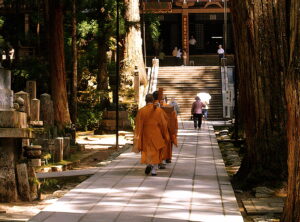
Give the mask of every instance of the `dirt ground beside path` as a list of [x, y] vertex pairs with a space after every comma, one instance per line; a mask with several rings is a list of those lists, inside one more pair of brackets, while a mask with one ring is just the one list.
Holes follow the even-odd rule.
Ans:
[[[38, 213], [43, 209], [49, 205], [53, 203], [88, 177], [89, 176], [81, 176], [79, 177], [74, 177], [66, 179], [48, 179], [41, 182], [44, 182], [46, 186], [43, 187], [41, 196], [41, 200], [37, 200], [32, 202], [0, 203], [0, 221], [3, 222], [19, 222], [28, 221], [32, 217]], [[85, 169], [93, 167], [99, 167], [104, 166], [108, 164], [122, 153], [127, 150], [131, 148], [129, 144], [125, 146], [121, 146], [118, 150], [114, 147], [103, 149], [96, 150], [94, 149], [87, 150], [87, 152], [93, 152], [93, 155], [89, 156], [81, 161], [72, 169]]]
[[[231, 126], [214, 126], [216, 135], [222, 155], [226, 167], [226, 171], [231, 179], [237, 172], [241, 164], [244, 153], [244, 144], [241, 140], [240, 142], [235, 144], [233, 140], [231, 140]], [[259, 205], [256, 212], [247, 213], [247, 208], [249, 211], [249, 204], [245, 206], [244, 201], [253, 200], [259, 199], [259, 196], [256, 196], [256, 186], [252, 189], [248, 190], [242, 190], [234, 186], [233, 187], [238, 205], [241, 213], [245, 222], [279, 222], [281, 216], [279, 212], [274, 213], [273, 209], [269, 206], [268, 211], [262, 209], [266, 209], [268, 202], [264, 201], [263, 203], [263, 198], [261, 200], [262, 205]], [[263, 194], [268, 196], [261, 196], [261, 197], [278, 198], [276, 197], [283, 198], [286, 196], [286, 186], [282, 184], [282, 187], [275, 188], [275, 187], [269, 190], [274, 191], [274, 194], [263, 193]]]

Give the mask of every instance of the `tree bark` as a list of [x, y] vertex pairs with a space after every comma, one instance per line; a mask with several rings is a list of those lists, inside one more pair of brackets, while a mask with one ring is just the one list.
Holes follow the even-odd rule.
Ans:
[[300, 71], [300, 2], [297, 0], [290, 0], [288, 6], [288, 13], [289, 17], [287, 19], [289, 22], [289, 65], [285, 82], [285, 88], [287, 103], [287, 112], [288, 116], [287, 127], [288, 149], [288, 192], [284, 208], [282, 220], [284, 222], [291, 222], [300, 221], [300, 150], [300, 77], [299, 73]]
[[16, 165], [17, 178], [18, 184], [18, 189], [20, 197], [23, 201], [31, 201], [31, 192], [28, 177], [27, 166], [25, 163], [21, 163]]
[[76, 0], [72, 0], [72, 68], [72, 75], [71, 94], [71, 117], [72, 123], [76, 124], [77, 116], [77, 65], [78, 61], [77, 48], [77, 27], [76, 8]]
[[99, 15], [98, 18], [99, 33], [98, 40], [98, 62], [99, 60], [97, 79], [97, 89], [100, 90], [107, 90], [108, 88], [108, 81], [107, 59], [107, 54], [108, 46], [107, 46], [110, 36], [111, 30], [106, 29], [108, 28], [107, 24], [112, 21], [107, 21], [107, 17], [108, 17], [107, 13], [108, 13], [106, 8], [105, 10], [105, 0], [98, 0]]
[[239, 82], [238, 86], [239, 94], [238, 100], [240, 113], [246, 135], [246, 153], [239, 171], [236, 177], [239, 181], [245, 182], [248, 186], [266, 182], [279, 181], [284, 179], [286, 174], [287, 147], [285, 130], [286, 116], [284, 111], [286, 106], [286, 102], [284, 96], [284, 72], [286, 69], [287, 54], [285, 37], [285, 20], [280, 13], [284, 6], [283, 1], [272, 0], [268, 1], [234, 0], [232, 3], [232, 11], [234, 30], [236, 61], [237, 70]]
[[52, 35], [50, 38], [50, 51], [49, 55], [50, 65], [50, 73], [52, 94], [54, 109], [54, 115], [56, 124], [61, 131], [67, 124], [70, 124], [70, 117], [68, 105], [66, 83], [65, 61], [64, 48], [64, 42], [63, 19], [63, 10], [62, 1], [56, 0], [49, 0], [49, 10], [50, 14], [49, 25], [50, 35]]
[[100, 90], [107, 90], [108, 88], [108, 79], [107, 60], [107, 52], [106, 41], [102, 38], [100, 37], [98, 42], [99, 60], [98, 72], [97, 79], [97, 89]]
[[1, 138], [0, 141], [0, 202], [14, 202], [18, 200], [17, 184], [15, 171], [16, 163], [15, 165], [16, 159], [16, 152], [14, 140], [12, 139], [4, 138], [6, 139]]
[[[139, 76], [142, 85], [147, 85], [147, 80], [144, 62], [143, 59], [142, 47], [141, 28], [140, 21], [139, 4], [139, 0], [124, 0], [125, 10], [125, 15], [126, 33], [124, 47], [124, 58], [122, 64], [121, 75], [121, 80], [123, 87], [129, 87], [133, 86], [134, 72], [135, 66], [138, 66]], [[134, 93], [139, 93], [138, 91]]]
[[36, 175], [34, 167], [28, 166], [27, 165], [28, 173], [28, 177], [30, 188], [30, 190], [31, 200], [35, 200], [38, 199], [39, 195], [39, 183], [37, 178]]

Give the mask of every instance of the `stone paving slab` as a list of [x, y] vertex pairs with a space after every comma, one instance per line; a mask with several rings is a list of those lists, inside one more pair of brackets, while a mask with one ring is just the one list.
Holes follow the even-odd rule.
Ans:
[[251, 198], [247, 200], [242, 200], [244, 207], [249, 215], [253, 215], [268, 214], [274, 214], [278, 213], [278, 214], [283, 212], [284, 203], [284, 199], [282, 198]]
[[50, 178], [67, 177], [78, 176], [91, 175], [95, 174], [99, 169], [99, 167], [96, 167], [94, 168], [82, 170], [73, 170], [58, 172], [53, 172], [41, 173], [37, 173], [37, 178], [40, 179]]
[[94, 175], [83, 182], [69, 192], [52, 205], [49, 206], [29, 221], [36, 222], [58, 222], [62, 221], [83, 222], [158, 222], [182, 222], [187, 221], [210, 222], [243, 222], [242, 218], [231, 186], [213, 130], [211, 122], [206, 122], [200, 131], [194, 130], [191, 122], [184, 122], [184, 128], [180, 129], [178, 139], [179, 143], [178, 148], [173, 147], [173, 162], [167, 165], [167, 169], [159, 170], [157, 177], [145, 176], [144, 172], [145, 166], [140, 164], [140, 154], [125, 152], [106, 166], [95, 169]]

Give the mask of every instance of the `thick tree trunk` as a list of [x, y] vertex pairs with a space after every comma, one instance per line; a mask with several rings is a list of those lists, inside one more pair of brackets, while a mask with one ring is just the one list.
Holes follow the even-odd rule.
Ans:
[[72, 75], [71, 94], [71, 117], [72, 123], [76, 124], [77, 114], [77, 64], [78, 60], [77, 49], [77, 27], [76, 8], [76, 0], [72, 0]]
[[66, 85], [65, 61], [64, 52], [64, 42], [63, 19], [63, 14], [62, 1], [58, 0], [49, 0], [49, 10], [50, 14], [49, 27], [51, 37], [50, 38], [50, 51], [49, 55], [50, 63], [50, 73], [52, 94], [54, 109], [54, 114], [56, 123], [59, 129], [63, 129], [66, 125], [70, 123], [70, 117], [68, 105]]
[[108, 79], [107, 60], [107, 52], [106, 41], [102, 38], [100, 38], [98, 42], [99, 58], [99, 62], [97, 80], [97, 89], [102, 90], [107, 90], [108, 88]]
[[288, 148], [288, 195], [286, 199], [282, 221], [285, 222], [291, 222], [300, 221], [300, 150], [300, 77], [300, 4], [299, 0], [289, 0], [290, 4], [288, 16], [289, 15], [288, 21], [290, 22], [289, 33], [289, 47], [290, 51], [289, 56], [289, 68], [286, 76], [285, 87], [287, 102], [287, 107], [288, 119], [287, 126]]
[[[145, 85], [147, 84], [147, 80], [144, 62], [143, 59], [142, 47], [141, 28], [140, 21], [139, 4], [139, 0], [124, 0], [125, 8], [125, 22], [127, 26], [126, 29], [126, 33], [124, 47], [124, 56], [122, 68], [121, 72], [123, 77], [121, 79], [123, 87], [122, 88], [134, 85], [133, 84], [134, 78], [134, 70], [136, 65], [138, 68], [141, 84]], [[138, 93], [140, 92], [135, 92]]]
[[109, 40], [110, 36], [110, 30], [107, 30], [107, 23], [111, 22], [106, 20], [108, 16], [107, 14], [107, 10], [105, 10], [105, 0], [98, 0], [99, 15], [98, 20], [99, 29], [98, 44], [98, 59], [99, 65], [98, 64], [97, 85], [97, 89], [100, 90], [107, 90], [108, 88], [108, 82], [107, 57], [107, 51], [108, 47], [107, 44]]
[[236, 56], [239, 84], [238, 88], [239, 92], [239, 99], [240, 113], [245, 129], [247, 151], [237, 176], [238, 179], [243, 181], [248, 185], [254, 185], [263, 182], [269, 182], [283, 179], [286, 174], [287, 147], [285, 129], [286, 116], [284, 111], [286, 104], [284, 97], [284, 87], [283, 80], [287, 54], [286, 47], [286, 43], [283, 36], [285, 35], [285, 20], [279, 13], [283, 6], [280, 1], [274, 0], [268, 1], [234, 0], [232, 3], [232, 11], [234, 30]]

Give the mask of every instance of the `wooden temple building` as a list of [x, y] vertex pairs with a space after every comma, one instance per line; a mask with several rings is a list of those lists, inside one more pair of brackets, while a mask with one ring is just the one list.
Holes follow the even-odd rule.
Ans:
[[[148, 36], [147, 30], [145, 34], [147, 50], [147, 55], [152, 56], [157, 56], [159, 52], [163, 51], [167, 55], [171, 55], [172, 49], [176, 46], [181, 49], [185, 49], [188, 55], [216, 54], [217, 49], [220, 44], [226, 49], [226, 53], [233, 53], [232, 29], [230, 13], [230, 0], [216, 0], [141, 0], [141, 10], [142, 16], [148, 13], [159, 15], [161, 35], [159, 41], [158, 46], [153, 44]], [[196, 43], [193, 47], [189, 44], [189, 40], [192, 35], [196, 39]]]

